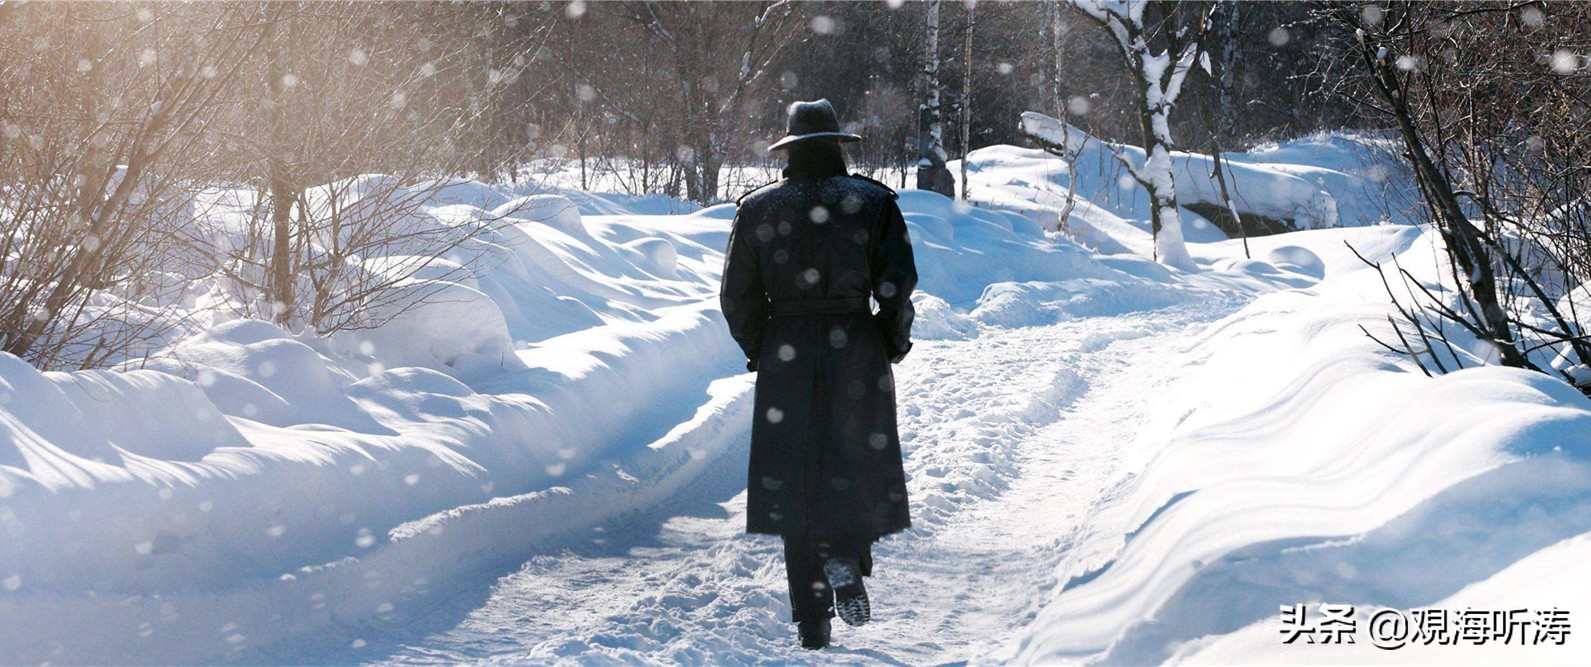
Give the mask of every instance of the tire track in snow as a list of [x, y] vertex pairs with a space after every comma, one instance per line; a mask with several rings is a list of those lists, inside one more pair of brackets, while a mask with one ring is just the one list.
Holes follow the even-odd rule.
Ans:
[[1117, 478], [1124, 449], [1135, 437], [1158, 387], [1170, 373], [1158, 357], [1184, 335], [1230, 310], [1229, 304], [1198, 303], [1161, 310], [1020, 329], [993, 329], [970, 341], [923, 342], [897, 374], [903, 441], [916, 527], [876, 546], [875, 622], [859, 630], [836, 624], [834, 648], [817, 655], [794, 648], [794, 630], [787, 618], [781, 551], [777, 539], [743, 535], [745, 446], [723, 452], [696, 481], [653, 509], [593, 524], [499, 580], [487, 601], [453, 626], [381, 656], [386, 662], [496, 662], [736, 663], [791, 662], [918, 664], [973, 660], [1034, 617], [1055, 585], [1055, 565], [1080, 536], [1084, 520]]

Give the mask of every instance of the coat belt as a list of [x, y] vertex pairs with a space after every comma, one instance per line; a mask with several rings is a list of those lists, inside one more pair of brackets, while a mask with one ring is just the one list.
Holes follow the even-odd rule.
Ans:
[[872, 314], [871, 306], [869, 297], [837, 297], [831, 298], [780, 299], [772, 302], [772, 316], [793, 316], [823, 314]]

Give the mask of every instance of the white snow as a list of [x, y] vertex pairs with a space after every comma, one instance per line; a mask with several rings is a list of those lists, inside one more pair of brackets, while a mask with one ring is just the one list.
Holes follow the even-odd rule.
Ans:
[[[1399, 168], [1385, 159], [1385, 143], [1373, 137], [1358, 135], [1322, 134], [1275, 145], [1265, 145], [1248, 151], [1223, 154], [1234, 205], [1240, 214], [1289, 221], [1297, 230], [1408, 221], [1412, 185]], [[1148, 196], [1135, 185], [1117, 195], [1101, 181], [1118, 179], [1117, 154], [1135, 165], [1143, 165], [1143, 150], [1137, 146], [1109, 144], [1042, 114], [1023, 114], [1023, 129], [1077, 155], [1075, 168], [1067, 170], [1064, 162], [998, 147], [973, 152], [974, 165], [1035, 160], [1055, 171], [1045, 179], [1059, 186], [1034, 181], [1026, 184], [1065, 194], [1066, 179], [1075, 171], [1081, 192], [1107, 194], [1112, 196], [1095, 203], [1122, 217], [1148, 217]], [[1206, 204], [1225, 208], [1210, 156], [1174, 150], [1170, 156], [1179, 205]]]
[[[1554, 586], [1555, 567], [1577, 574], [1591, 527], [1585, 442], [1591, 403], [1555, 378], [1484, 366], [1428, 379], [1358, 330], [1386, 326], [1382, 286], [1347, 247], [1441, 281], [1434, 236], [1376, 212], [1399, 181], [1367, 160], [1370, 138], [1325, 135], [1231, 156], [1241, 208], [1295, 221], [1305, 231], [1248, 239], [1250, 250], [1184, 211], [1191, 273], [1151, 261], [1147, 200], [1136, 187], [1123, 191], [1107, 149], [1085, 147], [1074, 166], [1036, 150], [994, 146], [971, 155], [972, 206], [915, 190], [900, 193], [921, 275], [917, 349], [898, 370], [901, 426], [916, 528], [879, 544], [874, 625], [837, 631], [837, 649], [819, 656], [793, 649], [777, 541], [740, 534], [752, 381], [717, 312], [716, 289], [733, 205], [700, 209], [677, 201], [574, 191], [566, 186], [516, 190], [450, 180], [401, 223], [425, 228], [489, 221], [491, 230], [439, 260], [418, 260], [407, 247], [361, 261], [362, 271], [402, 271], [403, 290], [380, 326], [321, 337], [227, 316], [210, 285], [194, 284], [181, 304], [200, 325], [138, 369], [47, 374], [0, 354], [0, 663], [593, 661], [631, 663], [851, 662], [1293, 662], [1364, 658], [1365, 653], [1299, 653], [1273, 642], [1277, 605], [1325, 600], [1367, 606], [1577, 604], [1585, 586]], [[194, 209], [195, 223], [225, 237], [252, 194], [225, 190]], [[1204, 198], [1199, 155], [1173, 153], [1180, 194]], [[386, 177], [366, 176], [324, 189], [314, 202], [357, 196]], [[1565, 660], [1563, 652], [1499, 652], [1494, 659]], [[1380, 659], [1467, 660], [1471, 655], [1409, 652]], [[1072, 178], [1079, 198], [1069, 220], [1058, 219]]]
[[[1192, 642], [1174, 660], [1180, 664], [1229, 664], [1233, 662], [1283, 664], [1332, 664], [1375, 662], [1385, 664], [1545, 664], [1576, 665], [1584, 662], [1583, 652], [1552, 645], [1524, 645], [1516, 639], [1511, 645], [1463, 643], [1456, 645], [1416, 642], [1391, 652], [1366, 644], [1310, 646], [1308, 651], [1284, 651], [1278, 642], [1275, 622], [1262, 623], [1203, 642]], [[1587, 559], [1591, 554], [1591, 535], [1582, 534], [1542, 549], [1520, 559], [1490, 577], [1470, 585], [1428, 607], [1449, 610], [1584, 609], [1591, 596], [1585, 571]]]
[[[1536, 550], [1590, 529], [1584, 484], [1591, 403], [1567, 385], [1543, 375], [1494, 367], [1477, 368], [1428, 379], [1366, 338], [1358, 329], [1385, 309], [1375, 298], [1382, 288], [1373, 271], [1357, 271], [1306, 289], [1269, 294], [1222, 321], [1169, 362], [1191, 370], [1168, 397], [1176, 422], [1155, 433], [1106, 509], [1094, 517], [1092, 543], [1076, 549], [1060, 566], [1061, 578], [1071, 580], [997, 659], [1037, 662], [1093, 657], [1134, 664], [1163, 661], [1182, 642], [1264, 621], [1275, 622], [1279, 605], [1316, 601], [1406, 608], [1430, 604]], [[1407, 258], [1429, 253], [1430, 238], [1408, 236]]]

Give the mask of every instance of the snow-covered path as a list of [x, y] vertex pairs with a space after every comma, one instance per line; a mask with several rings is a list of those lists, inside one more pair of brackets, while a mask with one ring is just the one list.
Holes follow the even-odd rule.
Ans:
[[[836, 624], [836, 647], [820, 656], [824, 662], [927, 664], [973, 660], [1033, 618], [1055, 586], [1055, 566], [1086, 529], [1088, 516], [1114, 481], [1161, 386], [1174, 369], [1161, 362], [1168, 348], [1237, 305], [1214, 300], [1159, 310], [1015, 329], [991, 329], [973, 340], [921, 343], [896, 376], [916, 527], [876, 547], [875, 622], [858, 630]], [[745, 453], [734, 447], [693, 485], [645, 513], [564, 535], [519, 569], [499, 580], [482, 604], [430, 625], [444, 627], [424, 637], [392, 638], [380, 660], [404, 662], [545, 662], [574, 657], [583, 661], [721, 663], [805, 660], [818, 657], [792, 647], [793, 627], [788, 622], [778, 540], [742, 535]]]

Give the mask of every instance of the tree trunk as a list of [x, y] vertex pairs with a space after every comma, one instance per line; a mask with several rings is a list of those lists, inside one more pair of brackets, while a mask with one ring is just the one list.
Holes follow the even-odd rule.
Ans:
[[[1139, 116], [1142, 146], [1145, 155], [1144, 178], [1141, 184], [1146, 188], [1150, 196], [1151, 210], [1151, 228], [1152, 236], [1156, 241], [1153, 257], [1158, 261], [1160, 256], [1158, 245], [1158, 241], [1162, 227], [1162, 198], [1154, 181], [1149, 176], [1151, 161], [1158, 146], [1157, 137], [1153, 127], [1153, 116], [1142, 93], [1140, 93]], [[1140, 80], [1139, 90], [1144, 90], [1147, 83], [1140, 77], [1134, 77]], [[1171, 206], [1175, 206], [1174, 196], [1171, 200]]]
[[687, 194], [689, 199], [705, 206], [712, 204], [717, 195], [720, 157], [715, 154], [710, 140], [701, 140], [693, 143], [692, 154], [684, 163]]
[[276, 25], [283, 15], [279, 5], [266, 29], [270, 48], [266, 70], [268, 103], [267, 121], [270, 127], [267, 162], [272, 232], [272, 248], [269, 260], [268, 296], [271, 300], [272, 320], [284, 326], [290, 322], [294, 308], [294, 277], [291, 246], [291, 215], [294, 193], [287, 136], [286, 102], [283, 87], [285, 49], [276, 33]]
[[940, 64], [939, 53], [939, 20], [940, 0], [929, 0], [927, 10], [927, 48], [925, 73], [928, 90], [928, 100], [926, 106], [928, 122], [928, 139], [925, 151], [934, 156], [941, 162], [947, 160], [948, 156], [944, 149], [943, 140], [942, 87], [939, 75]]
[[922, 141], [922, 155], [918, 162], [917, 189], [932, 191], [948, 197], [955, 197], [954, 179], [946, 166], [948, 155], [944, 147], [942, 97], [942, 88], [940, 79], [939, 38], [939, 18], [940, 0], [927, 0], [927, 47], [925, 58], [924, 76], [927, 93], [927, 102], [921, 107], [922, 115], [920, 129], [926, 133]]
[[1139, 115], [1142, 133], [1145, 159], [1141, 182], [1150, 195], [1152, 236], [1154, 240], [1154, 260], [1186, 270], [1195, 268], [1186, 248], [1178, 211], [1171, 157], [1173, 145], [1168, 135], [1169, 129], [1168, 108], [1152, 109], [1147, 94], [1147, 85], [1163, 85], [1158, 81], [1150, 82], [1141, 74], [1135, 78], [1145, 85], [1140, 85]]
[[1495, 275], [1490, 256], [1481, 237], [1483, 232], [1475, 227], [1464, 212], [1449, 181], [1432, 159], [1413, 121], [1412, 113], [1406, 102], [1406, 93], [1397, 85], [1397, 75], [1386, 65], [1378, 65], [1371, 59], [1370, 65], [1380, 70], [1375, 74], [1382, 82], [1383, 96], [1392, 108], [1399, 130], [1433, 213], [1437, 216], [1440, 232], [1452, 256], [1462, 273], [1461, 279], [1468, 281], [1471, 295], [1480, 309], [1481, 318], [1504, 366], [1536, 369], [1515, 344], [1509, 320], [1498, 299]]
[[962, 155], [960, 173], [961, 188], [960, 199], [967, 202], [970, 197], [970, 182], [968, 178], [968, 167], [971, 149], [970, 142], [971, 138], [970, 131], [972, 88], [972, 56], [973, 36], [976, 23], [975, 4], [967, 3], [968, 21], [964, 37], [962, 65], [963, 73], [962, 97], [960, 107], [960, 133]]
[[1067, 27], [1065, 14], [1062, 10], [1060, 0], [1052, 0], [1048, 5], [1050, 13], [1050, 32], [1052, 56], [1051, 64], [1053, 68], [1051, 79], [1051, 93], [1056, 114], [1055, 118], [1060, 119], [1063, 123], [1067, 122], [1068, 104], [1065, 94], [1064, 50]]
[[1222, 155], [1223, 144], [1232, 140], [1235, 134], [1235, 119], [1236, 113], [1234, 97], [1235, 72], [1237, 59], [1236, 25], [1239, 18], [1239, 3], [1223, 3], [1224, 14], [1218, 18], [1217, 37], [1221, 44], [1220, 72], [1217, 78], [1219, 118], [1207, 119], [1211, 134], [1210, 146], [1212, 163], [1224, 206], [1234, 225], [1242, 238], [1245, 258], [1252, 258], [1247, 236], [1247, 227], [1237, 210], [1225, 176]]

